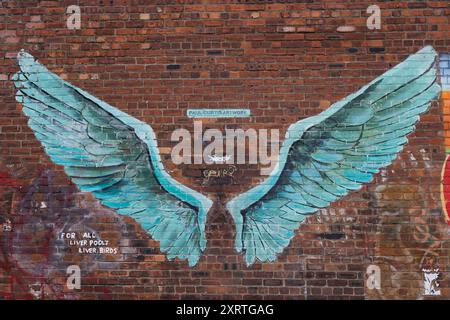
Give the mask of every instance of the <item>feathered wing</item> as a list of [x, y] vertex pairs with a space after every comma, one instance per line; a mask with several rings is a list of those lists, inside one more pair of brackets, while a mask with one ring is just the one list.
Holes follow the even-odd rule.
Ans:
[[207, 213], [212, 205], [212, 201], [199, 193], [176, 182], [165, 171], [161, 161], [154, 132], [150, 126], [124, 113], [78, 88], [62, 80], [39, 63], [30, 55], [22, 51], [18, 56], [20, 71], [14, 75], [13, 80], [17, 89], [16, 100], [23, 104], [23, 112], [29, 117], [28, 124], [44, 147], [53, 162], [64, 167], [66, 173], [81, 191], [91, 192], [104, 205], [114, 209], [121, 215], [131, 216], [145, 228], [160, 244], [161, 251], [166, 252], [169, 259], [178, 258], [188, 260], [190, 266], [195, 265], [206, 245], [204, 230]]
[[440, 88], [436, 81], [436, 72], [435, 63], [437, 55], [432, 47], [426, 47], [421, 50], [353, 94], [336, 103], [318, 115], [299, 121], [288, 128], [284, 142], [280, 151], [279, 162], [273, 172], [263, 183], [236, 197], [227, 204], [227, 208], [234, 218], [236, 226], [236, 235], [235, 246], [238, 251], [245, 250], [246, 263], [250, 265], [257, 259], [262, 262], [275, 260], [277, 255], [288, 245], [294, 233], [306, 216], [314, 213], [346, 195], [351, 191], [360, 189], [362, 184], [371, 182], [374, 176], [380, 169], [389, 165], [397, 156], [407, 142], [406, 136], [413, 131], [420, 115], [428, 110], [432, 100], [438, 96]]

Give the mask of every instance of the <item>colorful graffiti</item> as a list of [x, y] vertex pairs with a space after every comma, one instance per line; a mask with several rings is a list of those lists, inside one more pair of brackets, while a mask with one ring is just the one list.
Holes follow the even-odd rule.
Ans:
[[[0, 243], [0, 276], [5, 276], [0, 291], [0, 298], [15, 299], [79, 299], [78, 291], [69, 290], [66, 286], [66, 270], [69, 265], [76, 264], [81, 268], [84, 278], [87, 284], [91, 281], [95, 281], [96, 276], [94, 271], [101, 269], [100, 264], [105, 265], [105, 255], [97, 254], [87, 254], [81, 255], [75, 250], [67, 246], [66, 242], [59, 236], [63, 233], [74, 232], [78, 230], [88, 231], [101, 237], [102, 231], [90, 222], [92, 215], [108, 217], [115, 214], [103, 208], [95, 208], [78, 194], [76, 188], [69, 186], [62, 187], [55, 181], [56, 173], [51, 170], [44, 170], [34, 179], [30, 182], [21, 181], [19, 186], [15, 182], [15, 191], [16, 199], [10, 202], [11, 212], [5, 213], [11, 220], [12, 232], [3, 232]], [[113, 227], [120, 230], [125, 224], [116, 223]], [[104, 295], [108, 297], [108, 288], [102, 288]], [[36, 249], [29, 253], [32, 245], [36, 245]], [[113, 257], [112, 261], [119, 259], [118, 255]]]
[[[426, 112], [441, 90], [436, 81], [436, 53], [432, 47], [426, 47], [371, 82], [356, 92], [337, 102], [320, 114], [302, 120], [290, 126], [280, 152], [279, 163], [269, 177], [261, 184], [231, 200], [227, 205], [236, 225], [235, 247], [238, 252], [245, 251], [246, 263], [274, 261], [290, 242], [300, 224], [305, 218], [373, 180], [374, 175], [393, 162], [408, 140], [406, 136], [412, 132], [422, 113]], [[177, 182], [167, 173], [162, 165], [154, 132], [150, 126], [97, 99], [86, 92], [62, 80], [39, 63], [30, 55], [22, 51], [18, 56], [20, 71], [13, 77], [17, 90], [16, 100], [23, 104], [23, 111], [29, 118], [28, 124], [55, 164], [64, 166], [66, 173], [82, 192], [90, 192], [104, 205], [122, 215], [131, 216], [159, 242], [161, 251], [166, 252], [169, 260], [176, 258], [188, 261], [190, 266], [196, 265], [206, 247], [205, 227], [207, 215], [213, 202], [205, 196]]]
[[[376, 244], [368, 256], [372, 257], [369, 263], [377, 265], [380, 269], [380, 284], [377, 289], [366, 288], [367, 299], [426, 299], [430, 294], [432, 288], [437, 288], [439, 282], [443, 283], [448, 277], [448, 265], [447, 260], [450, 253], [446, 245], [448, 237], [448, 226], [442, 223], [442, 218], [436, 202], [436, 195], [430, 194], [427, 187], [419, 185], [408, 185], [401, 181], [401, 178], [391, 178], [388, 184], [381, 183], [375, 187], [374, 197], [371, 206], [377, 208], [376, 233], [371, 235], [369, 241]], [[424, 170], [424, 174], [435, 177], [439, 170], [431, 165], [427, 153], [415, 153], [409, 152], [409, 156], [405, 156], [402, 160], [410, 167], [421, 165], [416, 170]], [[424, 201], [424, 206], [437, 207], [432, 210], [405, 208], [405, 203], [396, 199], [398, 194], [413, 194]], [[448, 294], [448, 289], [442, 289], [442, 295]], [[397, 245], [392, 246], [393, 239]], [[432, 278], [434, 282], [428, 281]]]
[[442, 94], [441, 96], [443, 109], [445, 146], [446, 157], [443, 165], [441, 179], [441, 199], [444, 217], [446, 222], [450, 225], [450, 54], [440, 54], [440, 75], [442, 87]]

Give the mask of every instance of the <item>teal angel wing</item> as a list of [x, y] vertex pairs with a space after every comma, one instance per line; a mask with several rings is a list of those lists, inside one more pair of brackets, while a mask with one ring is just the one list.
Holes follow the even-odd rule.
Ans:
[[190, 266], [195, 265], [206, 245], [205, 230], [206, 216], [212, 205], [212, 201], [199, 193], [178, 183], [167, 174], [162, 165], [154, 132], [150, 126], [113, 107], [65, 81], [49, 71], [29, 54], [22, 51], [18, 55], [20, 71], [14, 75], [13, 80], [17, 89], [16, 99], [23, 105], [23, 112], [29, 118], [28, 124], [53, 162], [64, 167], [66, 173], [81, 191], [90, 192], [104, 205], [113, 209], [120, 215], [130, 216], [142, 225], [160, 244], [161, 251], [166, 252], [169, 259], [178, 258], [188, 260]]
[[380, 169], [389, 165], [397, 156], [407, 142], [407, 135], [413, 132], [421, 114], [428, 110], [431, 103], [439, 94], [440, 88], [436, 81], [436, 53], [432, 47], [426, 47], [421, 50], [359, 90], [333, 105], [318, 115], [301, 120], [288, 128], [279, 156], [279, 162], [271, 174], [263, 183], [236, 197], [227, 203], [227, 208], [233, 217], [236, 225], [235, 249], [239, 252], [245, 249], [245, 260], [248, 265], [254, 263], [256, 259], [262, 262], [275, 260], [277, 255], [287, 246], [294, 235], [294, 231], [305, 218], [348, 194], [351, 190], [357, 190], [365, 183], [369, 183]]

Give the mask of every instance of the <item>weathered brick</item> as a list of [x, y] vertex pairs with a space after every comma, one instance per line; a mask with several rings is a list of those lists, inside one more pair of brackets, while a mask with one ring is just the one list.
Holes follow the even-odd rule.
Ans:
[[[399, 155], [369, 183], [302, 222], [289, 245], [279, 254], [276, 261], [247, 265], [243, 254], [234, 250], [235, 224], [225, 208], [226, 201], [263, 181], [258, 165], [238, 165], [231, 176], [227, 165], [175, 165], [171, 160], [171, 134], [181, 127], [193, 131], [193, 120], [186, 115], [187, 109], [250, 108], [251, 118], [203, 119], [204, 127], [223, 131], [227, 128], [279, 129], [282, 139], [288, 127], [297, 120], [316, 115], [344, 97], [354, 92], [425, 45], [431, 45], [440, 53], [450, 53], [448, 1], [386, 1], [381, 4], [381, 30], [366, 30], [366, 9], [373, 1], [232, 1], [159, 1], [157, 6], [140, 1], [85, 6], [82, 1], [81, 30], [66, 29], [67, 14], [61, 2], [31, 0], [26, 2], [15, 1], [1, 6], [0, 40], [0, 130], [0, 250], [7, 261], [0, 263], [0, 299], [271, 299], [424, 299], [422, 265], [438, 266], [443, 277], [440, 281], [441, 299], [450, 298], [449, 281], [444, 277], [449, 267], [449, 233], [443, 217], [441, 198], [442, 165], [450, 148], [450, 89], [424, 114]], [[18, 70], [15, 59], [21, 48], [33, 55], [52, 72], [115, 107], [151, 125], [155, 132], [163, 166], [175, 180], [203, 193], [216, 202], [206, 221], [207, 246], [195, 268], [178, 259], [170, 261], [159, 245], [134, 218], [122, 216], [101, 204], [92, 193], [79, 191], [59, 166], [53, 163], [29, 127], [22, 105], [15, 100], [15, 87], [10, 79]], [[69, 230], [93, 232], [119, 250], [117, 254], [80, 254], [75, 247], [65, 245], [58, 235]], [[82, 265], [82, 288], [72, 292], [66, 288], [66, 267], [72, 264]], [[381, 271], [381, 290], [366, 288], [368, 265], [377, 265]], [[449, 75], [441, 74], [440, 83], [450, 85], [449, 70]], [[450, 69], [444, 57], [440, 66]], [[398, 122], [407, 116], [399, 113]], [[42, 277], [43, 270], [53, 272]]]

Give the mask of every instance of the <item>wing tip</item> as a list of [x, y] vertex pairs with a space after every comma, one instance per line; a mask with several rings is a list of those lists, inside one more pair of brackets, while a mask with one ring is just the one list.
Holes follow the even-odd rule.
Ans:
[[200, 259], [200, 255], [191, 255], [187, 258], [188, 262], [188, 266], [191, 268], [196, 266]]
[[20, 60], [29, 59], [33, 59], [34, 61], [34, 57], [23, 49], [21, 49], [17, 54], [17, 60], [22, 61]]
[[29, 70], [30, 67], [36, 64], [37, 60], [30, 54], [23, 49], [22, 49], [18, 52], [17, 57], [17, 61], [19, 66], [22, 71]]
[[417, 52], [418, 53], [428, 53], [432, 54], [437, 55], [437, 53], [435, 49], [430, 45], [428, 45], [424, 47]]

